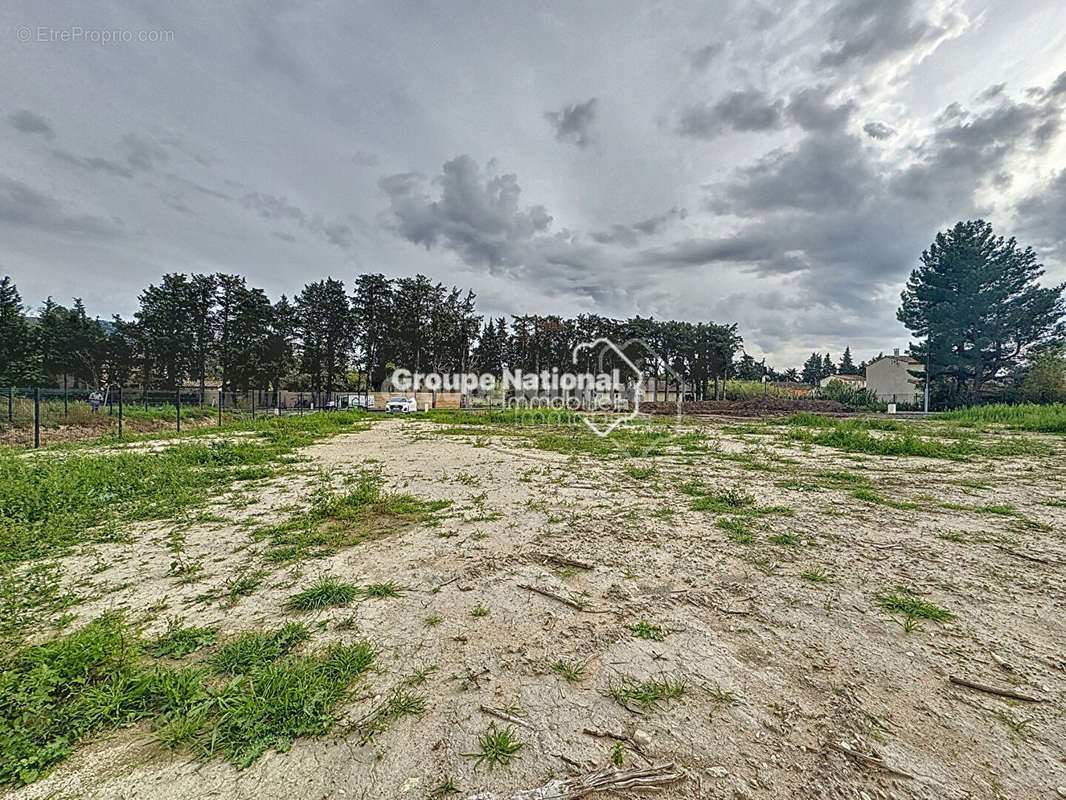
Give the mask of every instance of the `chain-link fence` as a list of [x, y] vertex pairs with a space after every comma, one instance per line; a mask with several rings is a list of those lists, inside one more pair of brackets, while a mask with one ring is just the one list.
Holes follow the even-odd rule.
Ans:
[[225, 391], [217, 387], [169, 389], [112, 386], [96, 389], [78, 388], [0, 387], [0, 444], [33, 447], [63, 442], [121, 438], [132, 433], [175, 431], [255, 417], [313, 413], [347, 406], [328, 395], [315, 393], [252, 389], [244, 391]]

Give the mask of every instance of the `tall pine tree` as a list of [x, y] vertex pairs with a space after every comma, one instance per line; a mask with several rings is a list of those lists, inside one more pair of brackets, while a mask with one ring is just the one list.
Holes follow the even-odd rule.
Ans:
[[982, 220], [957, 223], [952, 229], [937, 234], [934, 242], [921, 254], [920, 265], [910, 274], [896, 317], [916, 336], [926, 340], [911, 351], [921, 361], [930, 360], [932, 377], [947, 378], [978, 396], [984, 386], [1019, 365], [1033, 347], [1058, 341], [1064, 334], [1062, 290], [1066, 284], [1043, 288], [1037, 281], [1045, 273], [1032, 248], [1020, 249], [1015, 240], [995, 235], [990, 224]]

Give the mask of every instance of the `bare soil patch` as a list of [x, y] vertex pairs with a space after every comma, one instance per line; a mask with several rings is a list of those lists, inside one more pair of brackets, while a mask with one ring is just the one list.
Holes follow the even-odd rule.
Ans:
[[[862, 455], [695, 422], [649, 457], [611, 459], [532, 448], [527, 438], [482, 427], [454, 436], [425, 421], [387, 419], [362, 432], [340, 435], [301, 451], [310, 460], [292, 475], [245, 486], [207, 507], [208, 517], [139, 525], [131, 542], [99, 544], [62, 559], [65, 585], [91, 598], [76, 608], [78, 626], [108, 610], [124, 610], [154, 636], [177, 614], [189, 625], [217, 626], [221, 643], [249, 629], [274, 629], [288, 619], [306, 622], [315, 648], [367, 639], [379, 650], [375, 670], [357, 685], [329, 736], [296, 739], [288, 752], [268, 751], [245, 770], [161, 748], [147, 724], [97, 738], [37, 783], [5, 793], [10, 797], [426, 798], [451, 785], [460, 797], [504, 797], [609, 768], [616, 757], [626, 770], [671, 763], [680, 776], [651, 795], [631, 786], [599, 796], [686, 798], [1051, 798], [1066, 781], [1066, 493], [1064, 456], [956, 460]], [[452, 503], [426, 524], [396, 526], [329, 555], [292, 564], [272, 564], [251, 532], [305, 510], [323, 486], [340, 492], [365, 469], [380, 470], [390, 490]], [[310, 612], [291, 611], [289, 599], [328, 574], [360, 588], [390, 583], [400, 590]], [[495, 727], [521, 743], [509, 765], [475, 766], [480, 738]], [[423, 697], [423, 711], [389, 718], [370, 738], [366, 727], [398, 688]], [[261, 572], [260, 584], [246, 596], [226, 597], [225, 582], [241, 570]], [[941, 621], [905, 609], [946, 610]], [[174, 562], [200, 565], [183, 579]], [[992, 694], [952, 678], [1004, 691]]]

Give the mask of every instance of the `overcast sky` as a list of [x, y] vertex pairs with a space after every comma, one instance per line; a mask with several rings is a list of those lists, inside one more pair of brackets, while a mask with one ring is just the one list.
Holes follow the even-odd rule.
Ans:
[[[903, 282], [938, 229], [979, 215], [1038, 250], [1052, 280], [1066, 280], [1066, 5], [1058, 0], [853, 0], [565, 2], [282, 2], [102, 3], [6, 0], [0, 16], [0, 272], [12, 275], [28, 304], [82, 297], [92, 315], [132, 314], [139, 290], [167, 271], [238, 272], [276, 297], [326, 275], [348, 281], [359, 271], [426, 275], [476, 290], [482, 313], [582, 313], [739, 322], [747, 350], [781, 367], [798, 364], [812, 350], [838, 352], [850, 343], [857, 360], [908, 342], [894, 315]], [[79, 30], [116, 41], [61, 41]]]

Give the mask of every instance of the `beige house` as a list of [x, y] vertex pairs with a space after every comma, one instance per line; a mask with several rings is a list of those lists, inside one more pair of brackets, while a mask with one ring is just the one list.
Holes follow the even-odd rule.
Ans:
[[884, 356], [866, 365], [866, 387], [880, 402], [915, 404], [921, 402], [924, 390], [922, 379], [910, 373], [915, 372], [924, 372], [924, 365], [909, 355], [900, 355], [897, 348], [892, 356]]
[[866, 388], [866, 379], [861, 375], [835, 374], [824, 377], [819, 381], [819, 385], [824, 388], [833, 382], [838, 382], [855, 389], [861, 389]]

